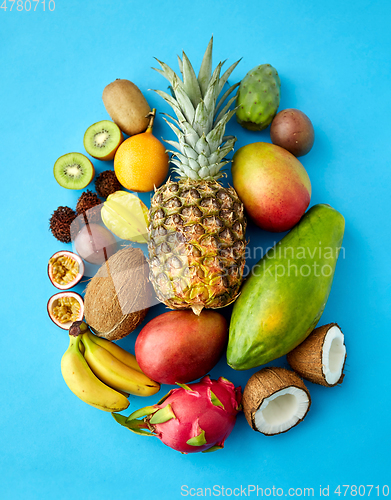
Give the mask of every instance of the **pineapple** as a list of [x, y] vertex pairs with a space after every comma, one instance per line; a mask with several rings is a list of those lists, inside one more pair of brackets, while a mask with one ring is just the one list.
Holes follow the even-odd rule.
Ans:
[[177, 119], [170, 116], [165, 120], [177, 136], [178, 142], [166, 140], [174, 148], [172, 162], [179, 177], [177, 181], [170, 180], [156, 191], [151, 202], [149, 230], [149, 251], [150, 277], [159, 300], [169, 307], [175, 309], [191, 309], [198, 315], [203, 308], [220, 308], [232, 303], [239, 294], [245, 262], [245, 236], [246, 222], [242, 203], [234, 189], [223, 187], [217, 180], [223, 176], [222, 167], [228, 163], [226, 156], [233, 148], [236, 138], [224, 135], [226, 124], [236, 111], [229, 109], [236, 97], [231, 97], [224, 106], [225, 101], [239, 84], [233, 85], [217, 100], [230, 75], [239, 61], [230, 66], [221, 77], [221, 61], [212, 73], [212, 38], [208, 45], [197, 78], [185, 52], [182, 58], [178, 58], [183, 80], [163, 62], [158, 61], [162, 69], [155, 69], [169, 81], [173, 96], [161, 91], [156, 91], [173, 109]]

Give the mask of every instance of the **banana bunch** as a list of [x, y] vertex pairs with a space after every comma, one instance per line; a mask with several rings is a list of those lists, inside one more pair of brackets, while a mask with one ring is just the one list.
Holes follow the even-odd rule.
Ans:
[[108, 412], [118, 412], [125, 409], [130, 405], [126, 397], [130, 394], [142, 396], [152, 396], [160, 390], [160, 384], [148, 378], [141, 370], [134, 356], [117, 345], [93, 334], [84, 322], [74, 322], [69, 331], [70, 344], [61, 361], [61, 369], [64, 380], [72, 392], [87, 404]]

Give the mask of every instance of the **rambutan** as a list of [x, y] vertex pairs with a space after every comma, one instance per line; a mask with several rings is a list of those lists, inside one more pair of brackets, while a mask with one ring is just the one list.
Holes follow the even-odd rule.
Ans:
[[107, 198], [111, 194], [121, 189], [122, 187], [117, 178], [114, 171], [108, 170], [100, 173], [95, 182], [95, 188], [98, 194], [103, 198]]
[[76, 212], [70, 208], [66, 206], [59, 206], [53, 213], [49, 221], [50, 225], [50, 229], [54, 237], [58, 240], [64, 243], [68, 243], [71, 242], [71, 225], [77, 216]]
[[86, 223], [99, 223], [101, 220], [100, 211], [102, 202], [97, 195], [97, 194], [89, 190], [83, 192], [78, 201], [76, 207], [76, 211], [78, 215], [83, 215]]

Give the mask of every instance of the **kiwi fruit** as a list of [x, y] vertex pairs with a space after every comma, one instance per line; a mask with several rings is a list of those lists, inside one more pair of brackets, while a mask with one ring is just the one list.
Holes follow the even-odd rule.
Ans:
[[87, 157], [80, 153], [69, 153], [62, 156], [55, 162], [53, 171], [56, 181], [63, 187], [70, 189], [83, 189], [90, 183], [94, 176], [95, 172], [94, 167], [90, 160]]
[[151, 111], [150, 107], [144, 96], [140, 90], [135, 84], [128, 80], [122, 79], [117, 79], [104, 88], [102, 97], [104, 105], [111, 118], [119, 127], [124, 133], [130, 136], [144, 132], [147, 128], [149, 123], [149, 119], [148, 115]]
[[123, 140], [123, 135], [118, 125], [108, 120], [102, 120], [90, 126], [85, 133], [84, 138], [84, 146], [88, 154], [97, 159], [106, 161], [113, 159], [116, 151]]

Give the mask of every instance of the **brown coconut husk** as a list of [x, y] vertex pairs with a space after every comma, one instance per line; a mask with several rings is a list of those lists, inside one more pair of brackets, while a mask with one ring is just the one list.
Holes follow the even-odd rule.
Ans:
[[318, 384], [328, 387], [332, 387], [338, 384], [342, 383], [344, 376], [343, 372], [346, 360], [346, 354], [341, 376], [335, 384], [330, 384], [326, 381], [323, 369], [322, 355], [323, 353], [323, 347], [327, 333], [332, 327], [336, 326], [342, 331], [337, 323], [332, 323], [316, 328], [307, 338], [307, 339], [289, 353], [287, 355], [287, 360], [292, 369], [305, 379], [317, 384]]
[[152, 288], [148, 278], [149, 269], [148, 264], [141, 250], [127, 247], [118, 251], [104, 263], [88, 284], [85, 295], [85, 317], [86, 321], [95, 334], [109, 340], [118, 340], [132, 332], [144, 320], [152, 301]]
[[[293, 426], [281, 433], [286, 432], [300, 423], [304, 419], [308, 412], [311, 405], [311, 398], [308, 390], [301, 379], [295, 372], [279, 367], [266, 367], [253, 374], [248, 381], [243, 392], [243, 398], [242, 403], [245, 416], [248, 423], [253, 430], [260, 432], [255, 423], [255, 414], [265, 400], [278, 391], [291, 387], [296, 387], [306, 392], [309, 402], [307, 410], [303, 417]], [[266, 435], [275, 435], [273, 434], [263, 434]]]

